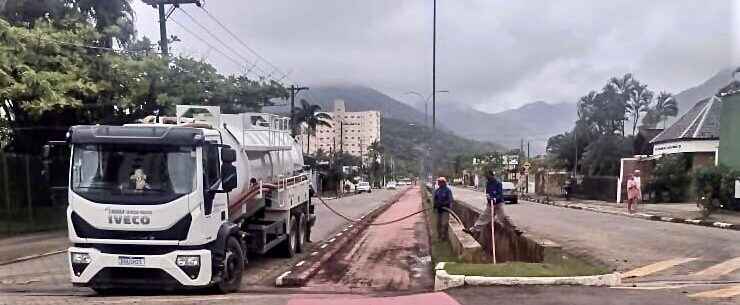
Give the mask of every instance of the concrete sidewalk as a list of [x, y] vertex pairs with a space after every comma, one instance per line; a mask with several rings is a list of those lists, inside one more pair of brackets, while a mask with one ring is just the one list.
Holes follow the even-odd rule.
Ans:
[[740, 213], [721, 209], [717, 210], [708, 217], [704, 218], [700, 209], [693, 203], [638, 204], [635, 213], [631, 214], [627, 213], [626, 208], [626, 203], [617, 203], [594, 200], [589, 200], [573, 198], [566, 200], [562, 198], [549, 197], [537, 195], [527, 195], [530, 201], [535, 201], [556, 206], [586, 210], [598, 212], [642, 218], [653, 220], [719, 227], [720, 228], [740, 230]]

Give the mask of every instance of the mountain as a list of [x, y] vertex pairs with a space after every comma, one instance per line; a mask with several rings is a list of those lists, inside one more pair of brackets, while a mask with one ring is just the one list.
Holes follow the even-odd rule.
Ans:
[[709, 97], [717, 93], [722, 88], [729, 84], [733, 80], [732, 75], [735, 68], [728, 68], [722, 70], [704, 82], [694, 87], [685, 90], [675, 95], [674, 97], [677, 101], [679, 105], [679, 115], [675, 118], [668, 120], [667, 123], [669, 126], [689, 110], [702, 99]]
[[540, 154], [544, 152], [549, 137], [559, 134], [572, 128], [577, 117], [576, 105], [568, 103], [551, 104], [540, 101], [524, 105], [518, 108], [495, 113], [486, 113], [460, 104], [448, 105], [438, 112], [438, 116], [443, 124], [455, 133], [468, 138], [483, 141], [488, 141], [501, 144], [510, 148], [519, 148], [523, 138], [525, 150], [529, 141], [532, 155]]

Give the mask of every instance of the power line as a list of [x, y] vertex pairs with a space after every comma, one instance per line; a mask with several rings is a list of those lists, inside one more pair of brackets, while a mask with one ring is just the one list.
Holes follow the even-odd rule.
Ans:
[[184, 30], [191, 35], [202, 42], [207, 46], [209, 47], [229, 60], [235, 63], [240, 66], [244, 65], [239, 61], [230, 56], [216, 47], [209, 43], [204, 39], [193, 31], [186, 27], [175, 19], [171, 17], [170, 20], [174, 21], [173, 22]]
[[[267, 73], [265, 71], [258, 67], [256, 62], [252, 63], [245, 57], [235, 50], [216, 35], [205, 26], [201, 23], [189, 13], [180, 7], [179, 10], [182, 12], [204, 31], [215, 40], [222, 45], [227, 49], [239, 57], [243, 60], [252, 67], [247, 68], [247, 73], [249, 73], [255, 69], [262, 73], [264, 75], [258, 75], [259, 77], [266, 78], [265, 76]], [[248, 65], [244, 65], [245, 67]]]
[[269, 65], [273, 69], [283, 76], [287, 73], [282, 72], [278, 67], [262, 56], [255, 50], [250, 47], [219, 20], [214, 16], [206, 9], [202, 6], [201, 8], [207, 15], [210, 18], [215, 22], [223, 29], [233, 38], [242, 45], [259, 59], [263, 61]]

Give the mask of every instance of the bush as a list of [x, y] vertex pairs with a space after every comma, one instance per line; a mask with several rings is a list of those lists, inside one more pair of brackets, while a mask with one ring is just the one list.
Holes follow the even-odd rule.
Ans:
[[668, 155], [664, 156], [656, 162], [653, 179], [647, 183], [647, 190], [655, 193], [655, 202], [679, 202], [684, 200], [686, 196], [686, 191], [692, 178], [688, 175], [690, 163], [688, 157], [682, 154]]
[[734, 197], [734, 181], [740, 177], [740, 172], [732, 170], [724, 166], [708, 167], [697, 170], [694, 174], [694, 183], [699, 202], [702, 205], [706, 215], [710, 213], [715, 209], [731, 202]]

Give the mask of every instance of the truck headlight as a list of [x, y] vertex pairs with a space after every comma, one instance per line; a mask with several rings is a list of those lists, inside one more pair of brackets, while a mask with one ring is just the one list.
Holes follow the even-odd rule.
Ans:
[[72, 252], [70, 256], [72, 270], [75, 276], [80, 276], [82, 273], [92, 261], [91, 257], [88, 253]]
[[177, 256], [176, 261], [176, 265], [179, 267], [184, 267], [189, 266], [191, 267], [196, 266], [200, 266], [200, 256]]
[[192, 279], [196, 279], [198, 277], [200, 269], [200, 256], [185, 255], [181, 255], [176, 257], [176, 265]]
[[87, 264], [91, 263], [91, 256], [87, 253], [72, 252], [71, 255], [71, 259], [72, 263], [77, 264]]

